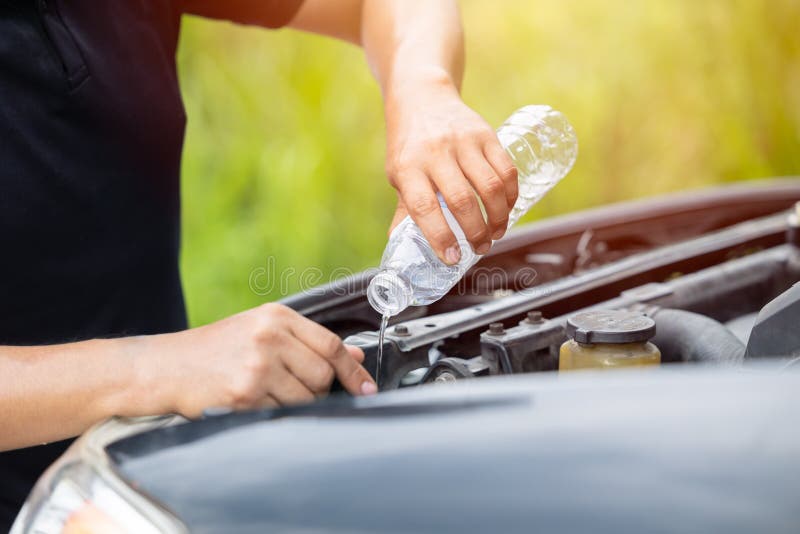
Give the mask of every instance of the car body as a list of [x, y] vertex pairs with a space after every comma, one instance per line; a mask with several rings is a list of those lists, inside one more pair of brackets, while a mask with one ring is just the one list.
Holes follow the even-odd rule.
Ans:
[[[791, 207], [800, 200], [800, 180], [791, 179], [687, 193], [598, 209], [525, 226], [505, 239], [442, 300], [426, 308], [412, 308], [394, 319], [383, 348], [382, 393], [370, 398], [352, 398], [340, 393], [310, 405], [241, 413], [215, 411], [194, 422], [177, 417], [107, 421], [84, 435], [40, 480], [11, 532], [109, 531], [156, 532], [618, 532], [797, 532], [800, 528], [800, 374], [796, 333], [775, 319], [794, 312], [793, 285], [800, 279], [799, 216]], [[665, 325], [663, 366], [634, 370], [555, 372], [566, 319], [578, 309], [637, 309], [659, 320], [659, 310], [677, 309], [679, 321]], [[363, 297], [369, 272], [284, 301], [364, 349], [367, 369], [375, 373], [378, 319]], [[778, 340], [765, 355], [760, 341], [745, 348], [752, 332], [767, 330]], [[734, 359], [727, 347], [708, 347], [719, 333], [743, 349]], [[525, 287], [520, 272], [537, 275]], [[704, 322], [679, 313], [702, 315]]]

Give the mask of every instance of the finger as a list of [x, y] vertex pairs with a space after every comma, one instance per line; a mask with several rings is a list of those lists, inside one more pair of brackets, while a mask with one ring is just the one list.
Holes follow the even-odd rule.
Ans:
[[485, 254], [489, 249], [491, 245], [489, 229], [485, 221], [476, 195], [470, 184], [462, 172], [455, 159], [449, 158], [439, 162], [431, 169], [432, 179], [441, 192], [448, 206], [472, 247], [477, 254]]
[[507, 194], [505, 190], [505, 184], [486, 159], [479, 145], [471, 145], [459, 152], [459, 163], [463, 172], [480, 196], [486, 211], [490, 233], [493, 240], [500, 239], [505, 232], [508, 222], [509, 207], [507, 203]]
[[298, 314], [298, 319], [291, 324], [292, 331], [297, 338], [331, 364], [339, 380], [346, 390], [354, 395], [370, 394], [378, 390], [373, 379], [335, 334], [309, 319]]
[[408, 215], [408, 211], [405, 206], [401, 199], [398, 199], [398, 204], [389, 228], [388, 234], [391, 235], [391, 234], [399, 223]]
[[313, 392], [309, 389], [285, 367], [281, 367], [280, 370], [275, 371], [273, 386], [270, 390], [270, 395], [275, 398], [280, 405], [291, 405], [312, 402], [316, 398]]
[[492, 166], [497, 176], [503, 181], [505, 188], [507, 204], [509, 209], [513, 207], [517, 199], [519, 189], [518, 174], [517, 170], [510, 156], [500, 144], [496, 137], [493, 137], [483, 145], [483, 152], [487, 160]]
[[355, 358], [358, 363], [364, 363], [364, 351], [357, 347], [353, 345], [345, 345], [344, 347], [350, 354], [353, 358]]
[[402, 200], [409, 213], [441, 261], [449, 265], [455, 265], [461, 258], [461, 251], [455, 236], [448, 225], [440, 207], [439, 202], [430, 180], [421, 170], [411, 170], [405, 172], [397, 181]]
[[285, 367], [311, 391], [317, 396], [323, 396], [327, 394], [335, 376], [335, 372], [331, 364], [297, 338], [292, 338], [292, 342], [285, 353], [290, 355], [282, 358]]

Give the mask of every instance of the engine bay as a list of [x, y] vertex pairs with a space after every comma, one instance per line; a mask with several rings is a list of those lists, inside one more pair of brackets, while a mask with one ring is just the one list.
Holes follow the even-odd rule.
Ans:
[[[567, 340], [568, 321], [578, 313], [619, 312], [638, 314], [655, 322], [655, 334], [650, 341], [658, 348], [662, 365], [689, 362], [730, 366], [765, 357], [793, 358], [800, 355], [800, 339], [792, 326], [800, 321], [800, 277], [800, 209], [795, 204], [800, 198], [800, 182], [794, 180], [682, 194], [602, 208], [528, 225], [497, 244], [492, 252], [471, 270], [447, 296], [430, 306], [411, 308], [393, 318], [386, 333], [379, 385], [382, 390], [492, 375], [553, 371], [559, 370], [559, 349]], [[365, 350], [365, 368], [375, 375], [378, 346], [377, 326], [380, 318], [370, 309], [360, 289], [369, 279], [369, 272], [331, 285], [315, 297], [296, 297], [286, 302]]]

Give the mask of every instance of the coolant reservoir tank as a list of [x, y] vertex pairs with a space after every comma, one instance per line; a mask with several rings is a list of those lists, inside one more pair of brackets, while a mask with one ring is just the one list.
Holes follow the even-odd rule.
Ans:
[[579, 369], [609, 368], [654, 365], [660, 364], [661, 356], [659, 349], [648, 341], [655, 335], [656, 327], [654, 320], [640, 313], [614, 310], [599, 310], [580, 313], [569, 318], [567, 322], [567, 335], [569, 339], [560, 346], [559, 371]]

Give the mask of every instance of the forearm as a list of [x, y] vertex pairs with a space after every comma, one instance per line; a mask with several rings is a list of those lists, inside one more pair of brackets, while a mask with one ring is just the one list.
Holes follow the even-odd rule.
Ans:
[[463, 35], [457, 3], [453, 0], [363, 0], [361, 20], [361, 40], [370, 66], [379, 83], [387, 103], [407, 84], [417, 85], [421, 82], [431, 82], [445, 88], [459, 90], [464, 68]]
[[306, 0], [290, 24], [293, 28], [330, 36], [363, 46], [370, 66], [384, 94], [394, 94], [394, 88], [406, 83], [428, 80], [456, 89], [460, 87], [464, 65], [463, 37], [457, 2], [453, 0]]
[[136, 353], [142, 338], [106, 339], [51, 346], [0, 347], [0, 446], [0, 450], [4, 450], [67, 438], [79, 434], [95, 423], [113, 415], [144, 415], [151, 409], [146, 396], [138, 394], [141, 381], [141, 371], [136, 364]]

